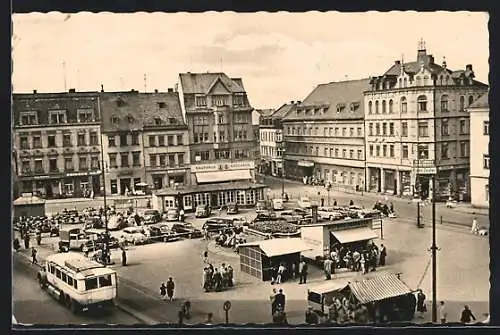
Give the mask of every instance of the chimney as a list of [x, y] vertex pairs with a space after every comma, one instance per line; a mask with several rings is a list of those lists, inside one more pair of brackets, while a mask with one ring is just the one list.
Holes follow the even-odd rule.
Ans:
[[428, 55], [429, 64], [434, 64], [434, 57], [432, 55]]
[[174, 92], [173, 88], [168, 88], [168, 90], [166, 90], [170, 93]]
[[471, 71], [472, 73], [473, 69], [472, 64], [467, 64], [466, 67], [466, 71]]
[[302, 101], [297, 101], [297, 104], [300, 104], [301, 102]]
[[292, 101], [289, 102], [292, 104], [294, 104], [296, 102], [292, 100]]
[[104, 88], [102, 83], [101, 86], [101, 92], [104, 92]]
[[396, 60], [395, 63], [395, 65], [400, 65], [401, 61], [400, 63], [400, 60]]
[[37, 89], [33, 90], [33, 94], [37, 94], [37, 90], [35, 90]]
[[154, 89], [154, 93], [158, 93], [158, 89]]
[[69, 91], [69, 93], [74, 93], [77, 91], [73, 88], [70, 88]]

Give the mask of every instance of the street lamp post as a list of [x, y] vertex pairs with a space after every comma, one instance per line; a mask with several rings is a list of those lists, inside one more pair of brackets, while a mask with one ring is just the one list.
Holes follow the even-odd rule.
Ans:
[[432, 196], [432, 244], [431, 248], [432, 252], [432, 301], [433, 299], [432, 308], [432, 320], [434, 323], [437, 322], [437, 252], [438, 248], [436, 244], [436, 214], [435, 191], [435, 175], [433, 175], [432, 178], [433, 193]]
[[282, 185], [281, 198], [284, 199], [285, 193], [285, 166], [284, 161], [285, 149], [284, 144], [282, 141], [281, 148], [281, 154], [282, 158], [281, 163], [281, 169]]
[[[105, 232], [104, 241], [102, 252], [102, 260], [104, 264], [108, 265], [109, 242], [109, 233], [107, 213], [107, 202], [106, 193], [105, 170], [104, 152], [103, 147], [103, 138], [101, 132], [100, 137], [101, 161], [101, 171], [103, 190], [104, 217]], [[100, 103], [98, 101], [98, 106]]]

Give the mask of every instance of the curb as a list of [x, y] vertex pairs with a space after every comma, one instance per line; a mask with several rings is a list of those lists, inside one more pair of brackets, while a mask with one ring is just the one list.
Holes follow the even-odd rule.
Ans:
[[134, 309], [130, 308], [127, 306], [119, 302], [118, 298], [115, 305], [115, 307], [119, 309], [123, 312], [130, 315], [131, 316], [136, 319], [141, 323], [148, 325], [153, 325], [161, 323], [157, 321]]

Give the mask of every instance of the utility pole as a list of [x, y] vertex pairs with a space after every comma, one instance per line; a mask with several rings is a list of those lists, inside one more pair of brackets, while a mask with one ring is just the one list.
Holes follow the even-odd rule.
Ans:
[[64, 84], [64, 92], [68, 91], [67, 90], [67, 86], [66, 69], [66, 63], [64, 60], [62, 63], [63, 70]]
[[[106, 265], [108, 265], [109, 243], [109, 233], [107, 213], [107, 202], [106, 193], [105, 170], [104, 152], [103, 147], [103, 139], [102, 132], [100, 132], [100, 138], [101, 160], [101, 171], [103, 190], [104, 219], [105, 231], [104, 243], [102, 252], [103, 262]], [[97, 105], [98, 103], [99, 117], [101, 117], [100, 108], [100, 100], [98, 97]]]
[[431, 246], [432, 254], [432, 302], [433, 300], [432, 307], [432, 320], [435, 324], [437, 321], [437, 255], [436, 234], [436, 215], [435, 192], [435, 175], [433, 175], [432, 178], [433, 193], [432, 196], [432, 248]]

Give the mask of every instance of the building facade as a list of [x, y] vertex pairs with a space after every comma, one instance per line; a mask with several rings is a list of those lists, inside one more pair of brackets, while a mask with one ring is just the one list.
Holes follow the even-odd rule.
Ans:
[[476, 100], [473, 104], [469, 106], [468, 111], [470, 115], [470, 147], [472, 148], [470, 158], [470, 172], [471, 194], [471, 204], [475, 207], [489, 207], [489, 176], [490, 162], [489, 139], [489, 113], [488, 94], [484, 94], [483, 96]]
[[189, 153], [187, 143], [187, 128], [182, 117], [178, 94], [171, 89], [167, 92], [141, 93], [134, 90], [127, 92], [101, 92], [102, 133], [103, 137], [103, 148], [105, 155], [105, 163], [106, 189], [109, 194], [118, 194], [122, 195], [144, 189], [145, 184], [151, 189], [160, 189], [184, 183], [188, 180]]
[[401, 195], [409, 195], [418, 194], [425, 199], [435, 192], [431, 182], [431, 176], [436, 175], [435, 191], [438, 199], [453, 196], [464, 200], [469, 193], [469, 154], [470, 150], [469, 135], [469, 116], [465, 108], [488, 90], [487, 85], [475, 81], [472, 65], [467, 65], [465, 70], [453, 71], [448, 69], [445, 60], [440, 66], [434, 62], [434, 57], [426, 52], [425, 43], [421, 40], [416, 61], [407, 63], [398, 60], [383, 75], [371, 78], [371, 87], [364, 93], [366, 146], [367, 189], [371, 191]]
[[369, 79], [363, 79], [341, 82], [335, 82], [319, 85], [303, 102], [299, 102], [287, 115], [283, 120], [285, 148], [285, 175], [290, 178], [300, 179], [306, 182], [330, 183], [336, 189], [351, 191], [363, 189], [365, 181], [364, 107], [363, 100], [363, 92], [369, 88]]
[[17, 178], [22, 192], [34, 193], [44, 198], [80, 197], [100, 194], [101, 188], [101, 163], [99, 92], [78, 92], [71, 88], [68, 92], [60, 93], [38, 93], [34, 91], [30, 94], [13, 94], [13, 144], [17, 169]]

